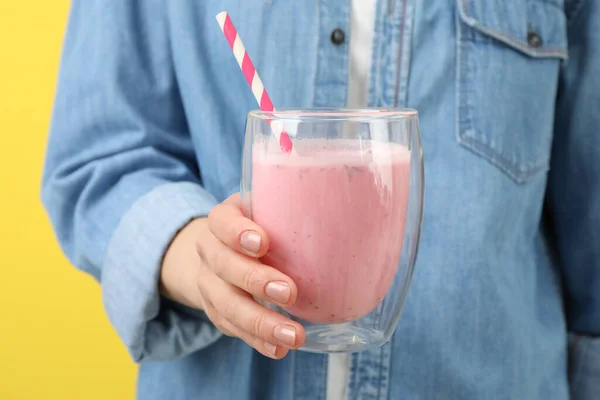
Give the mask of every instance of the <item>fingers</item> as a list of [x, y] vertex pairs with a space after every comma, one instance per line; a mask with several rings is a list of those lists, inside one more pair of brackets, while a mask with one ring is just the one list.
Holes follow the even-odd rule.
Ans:
[[[264, 307], [257, 303], [246, 293], [213, 276], [213, 278], [205, 278], [199, 283], [199, 289], [206, 294], [207, 303], [206, 313], [216, 326], [227, 334], [237, 336], [246, 340], [250, 341], [249, 335], [257, 338], [261, 341], [277, 345], [289, 349], [296, 349], [304, 343], [305, 335], [303, 327], [298, 323], [289, 319], [274, 311]], [[264, 343], [253, 342], [252, 347], [259, 346], [261, 351], [266, 350]]]
[[198, 241], [196, 246], [201, 258], [219, 278], [256, 297], [271, 303], [286, 307], [295, 303], [297, 296], [297, 288], [292, 279], [275, 268], [261, 264], [258, 260], [243, 255], [232, 250], [215, 237], [211, 238], [204, 238]]
[[215, 236], [229, 247], [237, 251], [252, 257], [261, 257], [265, 255], [269, 247], [269, 238], [265, 231], [259, 226], [243, 214], [239, 194], [235, 194], [220, 204], [213, 208], [208, 217], [209, 223], [209, 228]]
[[[240, 338], [247, 344], [255, 349], [265, 356], [275, 359], [280, 359], [286, 356], [289, 350], [286, 348], [254, 336], [242, 330], [231, 323], [229, 321], [223, 320], [222, 325], [218, 328], [230, 336], [234, 336]], [[231, 332], [229, 334], [225, 332]]]
[[215, 307], [223, 318], [247, 334], [259, 338], [264, 341], [282, 346], [289, 349], [296, 349], [304, 343], [305, 337], [305, 333], [303, 328], [300, 324], [258, 304], [248, 296], [238, 292], [222, 297], [216, 299]]
[[306, 334], [301, 325], [270, 309], [264, 307], [254, 301], [253, 297], [287, 308], [295, 303], [297, 296], [297, 287], [290, 278], [276, 269], [262, 264], [257, 258], [265, 256], [269, 248], [269, 238], [264, 230], [244, 215], [239, 194], [235, 194], [214, 208], [209, 215], [207, 234], [197, 239], [196, 248], [203, 265], [197, 284], [205, 305], [204, 309], [211, 321], [226, 335], [239, 337], [262, 354], [275, 359], [283, 358], [290, 349], [296, 349], [304, 343]]

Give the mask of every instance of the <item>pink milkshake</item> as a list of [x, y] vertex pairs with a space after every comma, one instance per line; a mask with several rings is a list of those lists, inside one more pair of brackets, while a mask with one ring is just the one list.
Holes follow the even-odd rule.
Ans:
[[254, 146], [252, 168], [252, 218], [267, 231], [271, 240], [271, 247], [263, 262], [284, 272], [296, 282], [299, 294], [296, 304], [288, 310], [292, 315], [313, 323], [339, 323], [359, 319], [375, 309], [388, 292], [393, 282], [401, 252], [405, 226], [409, 188], [410, 154], [408, 149], [400, 144], [351, 140], [304, 139], [295, 141], [297, 155], [284, 155], [277, 147], [259, 143]]

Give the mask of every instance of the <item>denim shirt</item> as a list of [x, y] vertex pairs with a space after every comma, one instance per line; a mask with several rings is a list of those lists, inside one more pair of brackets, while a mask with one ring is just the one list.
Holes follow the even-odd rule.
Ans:
[[[420, 250], [410, 294], [395, 334], [389, 344], [351, 356], [348, 399], [600, 399], [600, 2], [593, 0], [378, 0], [368, 98], [369, 106], [411, 106], [420, 112], [426, 174], [426, 202]], [[345, 106], [348, 92], [348, 41], [332, 44], [331, 32], [338, 27], [351, 36], [349, 0], [129, 0], [74, 0], [67, 31], [43, 180], [42, 198], [64, 251], [74, 265], [100, 281], [107, 315], [135, 360], [140, 362], [138, 397], [145, 400], [164, 399], [325, 399], [327, 356], [295, 351], [281, 361], [266, 359], [238, 340], [221, 335], [202, 312], [160, 299], [157, 284], [162, 255], [176, 232], [192, 218], [206, 216], [213, 206], [239, 189], [245, 116], [256, 104], [214, 18], [222, 10], [229, 11], [276, 107]]]

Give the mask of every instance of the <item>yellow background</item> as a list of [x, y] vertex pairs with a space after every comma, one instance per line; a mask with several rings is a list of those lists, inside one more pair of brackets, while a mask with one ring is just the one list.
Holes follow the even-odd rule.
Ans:
[[27, 399], [134, 399], [136, 369], [104, 315], [99, 288], [93, 279], [74, 269], [60, 252], [39, 199], [40, 179], [58, 67], [60, 51], [69, 5], [68, 0], [32, 1], [0, 0], [0, 308], [0, 400]]

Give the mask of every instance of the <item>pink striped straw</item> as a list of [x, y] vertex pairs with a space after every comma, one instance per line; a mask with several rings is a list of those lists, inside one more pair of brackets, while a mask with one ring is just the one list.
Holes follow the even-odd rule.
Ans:
[[[264, 87], [260, 78], [227, 12], [222, 12], [215, 16], [247, 81], [250, 86], [255, 98], [259, 105], [261, 110], [267, 112], [274, 112], [275, 110], [268, 94]], [[279, 143], [282, 151], [286, 154], [293, 153], [292, 143], [288, 133], [284, 130], [283, 125], [280, 121], [274, 121], [267, 119], [272, 131]]]

